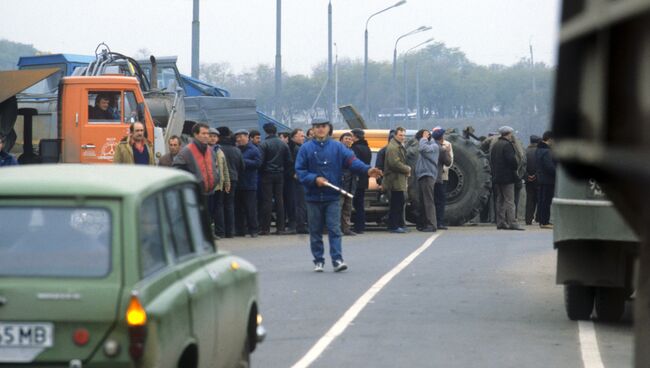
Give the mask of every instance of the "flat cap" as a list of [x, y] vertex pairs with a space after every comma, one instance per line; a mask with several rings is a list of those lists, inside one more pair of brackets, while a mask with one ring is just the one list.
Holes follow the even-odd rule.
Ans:
[[311, 125], [317, 125], [330, 124], [330, 122], [328, 119], [322, 118], [315, 118], [311, 121]]
[[514, 129], [512, 127], [508, 126], [503, 126], [499, 128], [498, 131], [501, 135], [504, 135], [515, 132], [514, 131]]
[[240, 134], [242, 134], [249, 135], [249, 134], [248, 130], [244, 129], [238, 129], [238, 130], [234, 132], [235, 137], [236, 136]]
[[217, 129], [213, 128], [209, 128], [209, 134], [213, 134], [220, 135], [219, 131]]
[[359, 128], [355, 128], [351, 130], [351, 133], [358, 138], [362, 138], [365, 137], [365, 131], [362, 129]]

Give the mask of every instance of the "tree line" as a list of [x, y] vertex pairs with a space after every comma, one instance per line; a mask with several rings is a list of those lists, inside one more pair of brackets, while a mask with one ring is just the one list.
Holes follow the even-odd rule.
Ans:
[[[516, 64], [509, 66], [496, 64], [485, 66], [472, 63], [460, 49], [447, 47], [439, 42], [397, 59], [397, 89], [392, 86], [392, 62], [368, 62], [368, 87], [369, 113], [364, 119], [372, 122], [383, 109], [408, 107], [413, 112], [416, 108], [416, 76], [419, 75], [420, 115], [423, 120], [440, 119], [486, 118], [504, 116], [548, 116], [551, 106], [554, 69], [543, 63], [531, 64], [529, 59], [523, 58]], [[321, 91], [327, 80], [327, 63], [323, 62], [312, 69], [311, 75], [289, 74], [283, 72], [281, 108], [282, 120], [290, 124], [303, 122], [308, 116], [328, 114], [327, 89]], [[200, 69], [200, 79], [228, 89], [233, 97], [256, 98], [260, 111], [271, 112], [274, 108], [274, 68], [270, 65], [262, 64], [238, 74], [232, 72], [230, 65], [226, 63], [203, 63]], [[363, 64], [362, 60], [338, 59], [338, 105], [353, 104], [360, 112], [364, 112], [363, 89]], [[406, 80], [404, 74], [404, 62], [406, 62]], [[408, 97], [404, 92], [405, 79]], [[533, 91], [533, 78], [536, 87]]]

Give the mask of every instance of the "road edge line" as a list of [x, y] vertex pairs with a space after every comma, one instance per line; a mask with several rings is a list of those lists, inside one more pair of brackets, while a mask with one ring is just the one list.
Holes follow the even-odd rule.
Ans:
[[579, 338], [581, 357], [584, 368], [604, 368], [597, 340], [594, 323], [590, 321], [578, 321]]
[[409, 265], [412, 261], [429, 247], [441, 234], [438, 233], [431, 236], [418, 248], [401, 261], [398, 265], [385, 274], [376, 282], [360, 297], [355, 302], [337, 321], [317, 342], [299, 361], [292, 365], [292, 368], [305, 368], [310, 366], [339, 335], [341, 335], [350, 324], [372, 299], [398, 274]]

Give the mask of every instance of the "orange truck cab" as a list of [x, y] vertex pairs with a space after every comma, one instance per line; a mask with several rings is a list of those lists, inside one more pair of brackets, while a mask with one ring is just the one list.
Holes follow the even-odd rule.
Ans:
[[59, 124], [61, 155], [61, 161], [68, 163], [109, 163], [113, 161], [114, 152], [118, 143], [129, 134], [129, 127], [134, 122], [142, 122], [145, 126], [145, 135], [149, 145], [154, 145], [154, 124], [138, 82], [135, 77], [115, 76], [98, 76], [90, 77], [82, 76], [80, 77], [63, 77], [59, 90]]
[[[145, 137], [154, 150], [155, 155], [158, 159], [164, 152], [165, 147], [162, 128], [155, 126], [138, 81], [135, 77], [116, 75], [88, 76], [74, 76], [51, 80], [57, 76], [58, 69], [0, 71], [0, 116], [2, 120], [2, 133], [6, 136], [5, 149], [17, 155], [20, 164], [46, 163], [112, 163], [115, 149], [120, 141], [128, 136], [131, 123], [142, 122], [145, 126]], [[41, 83], [55, 88], [48, 91], [37, 88]]]

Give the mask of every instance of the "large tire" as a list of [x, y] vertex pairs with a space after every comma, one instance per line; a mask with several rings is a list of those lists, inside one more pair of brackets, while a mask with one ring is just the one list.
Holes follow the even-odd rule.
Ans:
[[615, 288], [601, 287], [597, 289], [595, 299], [595, 310], [597, 319], [606, 322], [616, 322], [620, 320], [625, 310], [625, 302], [629, 293], [623, 288]]
[[577, 285], [564, 285], [564, 291], [565, 307], [567, 315], [570, 320], [586, 320], [590, 319], [594, 306], [594, 289], [593, 287]]
[[451, 134], [445, 138], [452, 144], [454, 156], [454, 162], [449, 171], [449, 180], [447, 184], [447, 202], [445, 210], [445, 221], [448, 225], [459, 226], [477, 217], [488, 201], [491, 194], [491, 174], [489, 162], [486, 156], [475, 143], [457, 134]]

